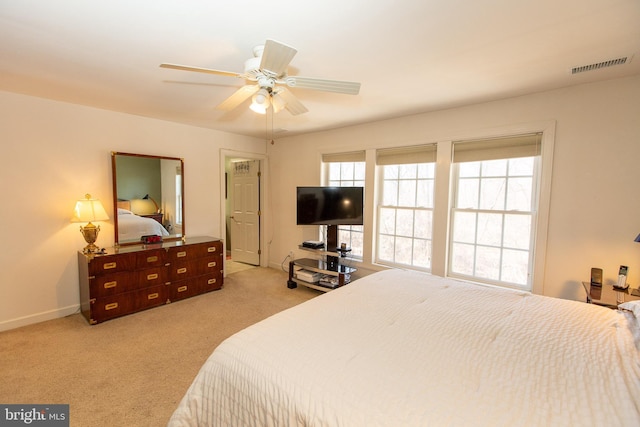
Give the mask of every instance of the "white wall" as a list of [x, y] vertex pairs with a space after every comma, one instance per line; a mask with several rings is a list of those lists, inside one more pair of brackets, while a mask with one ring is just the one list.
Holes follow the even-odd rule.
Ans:
[[603, 267], [605, 280], [614, 281], [620, 264], [630, 265], [629, 280], [632, 286], [640, 285], [640, 245], [632, 241], [640, 231], [640, 76], [592, 84], [584, 85], [494, 102], [411, 116], [309, 135], [280, 139], [268, 149], [272, 166], [273, 206], [279, 206], [274, 215], [270, 264], [278, 267], [287, 254], [302, 241], [311, 238], [309, 228], [295, 226], [295, 186], [320, 184], [320, 153], [445, 141], [523, 124], [556, 121], [555, 147], [545, 273], [543, 294], [581, 300], [585, 297], [580, 282], [589, 279], [590, 267]]
[[[2, 200], [0, 215], [2, 246], [0, 253], [0, 331], [76, 312], [79, 304], [77, 261], [77, 252], [86, 245], [77, 225], [69, 223], [75, 201], [88, 193], [102, 201], [109, 214], [113, 218], [111, 163], [111, 151], [132, 152], [185, 158], [186, 236], [207, 235], [225, 238], [221, 235], [220, 150], [227, 149], [264, 154], [264, 141], [210, 130], [30, 97], [0, 91], [0, 138], [2, 142], [2, 160], [0, 170], [0, 193]], [[102, 223], [97, 244], [102, 247], [114, 245], [114, 232], [112, 222]]]
[[[304, 136], [281, 139], [268, 146], [270, 199], [265, 209], [272, 211], [267, 225], [269, 264], [278, 269], [286, 255], [303, 240], [315, 238], [313, 228], [295, 226], [295, 186], [319, 184], [321, 152], [339, 151], [440, 141], [515, 124], [554, 120], [557, 125], [544, 294], [566, 298], [584, 299], [578, 282], [588, 279], [591, 266], [603, 267], [606, 280], [614, 280], [619, 264], [630, 265], [629, 281], [633, 286], [640, 283], [640, 245], [632, 241], [640, 231], [640, 169], [636, 164], [640, 158], [640, 76], [531, 95], [501, 101], [401, 118]], [[110, 151], [123, 151], [185, 158], [186, 235], [220, 235], [220, 149], [264, 154], [265, 141], [208, 130], [8, 93], [0, 92], [0, 134], [3, 155], [0, 170], [2, 245], [0, 252], [0, 331], [76, 312], [79, 303], [76, 252], [86, 245], [76, 225], [69, 222], [75, 201], [88, 192], [102, 200], [112, 216]], [[104, 223], [97, 243], [101, 246], [113, 245], [113, 223]]]

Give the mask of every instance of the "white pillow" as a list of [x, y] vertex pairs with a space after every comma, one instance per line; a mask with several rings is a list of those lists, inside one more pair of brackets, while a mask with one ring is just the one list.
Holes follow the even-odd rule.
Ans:
[[636, 301], [631, 301], [620, 304], [618, 307], [629, 311], [633, 313], [636, 318], [640, 319], [640, 300], [634, 300]]
[[640, 351], [640, 301], [631, 301], [620, 304], [618, 307], [627, 319], [628, 328], [633, 336], [636, 348]]
[[133, 215], [133, 212], [130, 211], [126, 209], [120, 208], [117, 209], [117, 214], [120, 215], [126, 215], [130, 214]]

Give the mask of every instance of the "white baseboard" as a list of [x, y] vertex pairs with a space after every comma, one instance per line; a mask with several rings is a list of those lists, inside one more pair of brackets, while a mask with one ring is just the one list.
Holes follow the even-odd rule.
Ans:
[[38, 323], [49, 320], [65, 317], [79, 312], [80, 308], [79, 303], [74, 305], [40, 313], [0, 322], [0, 332], [18, 328], [20, 327]]

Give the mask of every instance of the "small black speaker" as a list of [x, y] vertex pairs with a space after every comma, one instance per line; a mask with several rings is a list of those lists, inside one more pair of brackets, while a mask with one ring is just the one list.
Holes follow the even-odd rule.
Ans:
[[591, 268], [591, 283], [592, 285], [601, 286], [602, 284], [602, 280], [603, 270], [599, 268]]

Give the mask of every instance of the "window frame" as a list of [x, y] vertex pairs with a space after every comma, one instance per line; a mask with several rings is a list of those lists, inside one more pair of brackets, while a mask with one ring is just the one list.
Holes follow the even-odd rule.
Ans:
[[[482, 209], [480, 199], [477, 207], [456, 207], [456, 200], [459, 193], [461, 179], [479, 179], [478, 186], [481, 187], [483, 179], [493, 179], [493, 176], [484, 175], [481, 168], [477, 177], [469, 178], [460, 176], [460, 163], [452, 163], [452, 170], [450, 222], [448, 249], [448, 261], [447, 268], [448, 276], [470, 281], [474, 281], [522, 290], [530, 290], [532, 286], [535, 248], [535, 239], [537, 224], [539, 199], [540, 171], [541, 155], [533, 157], [533, 162], [531, 178], [530, 210], [509, 210], [506, 205], [499, 209]], [[477, 226], [475, 230], [476, 240], [468, 245], [474, 246], [474, 256], [480, 248], [494, 248], [500, 250], [500, 280], [493, 279], [479, 276], [476, 272], [476, 260], [475, 255], [473, 262], [473, 274], [465, 274], [459, 271], [454, 272], [453, 245], [457, 243], [464, 243], [454, 241], [455, 229], [455, 221], [454, 217], [456, 213], [471, 213], [476, 215], [476, 223], [480, 214], [502, 215], [501, 235], [503, 241], [505, 224], [504, 217], [508, 215], [522, 215], [530, 218], [529, 245], [527, 251], [527, 282], [523, 284], [501, 280], [504, 274], [502, 261], [505, 250], [517, 250], [525, 252], [522, 248], [507, 248], [502, 241], [499, 245], [484, 244], [477, 241]], [[510, 179], [518, 178], [520, 175], [509, 175], [508, 169], [503, 177], [507, 186]], [[507, 199], [505, 194], [505, 204]], [[479, 189], [479, 198], [481, 193]]]
[[[376, 184], [377, 202], [375, 206], [376, 217], [375, 226], [375, 244], [373, 248], [373, 259], [376, 264], [398, 268], [407, 268], [420, 271], [431, 272], [433, 245], [433, 215], [435, 199], [434, 195], [436, 178], [435, 171], [436, 148], [434, 144], [429, 144], [411, 147], [400, 147], [393, 151], [401, 151], [405, 150], [412, 154], [423, 149], [430, 154], [423, 157], [420, 162], [408, 163], [416, 159], [416, 155], [411, 155], [411, 159], [396, 158], [388, 161], [380, 161], [379, 150], [376, 158]], [[399, 211], [411, 211], [413, 218], [419, 212], [429, 212], [431, 219], [431, 228], [428, 233], [429, 238], [418, 237], [413, 227], [411, 236], [404, 236], [398, 233], [394, 224], [394, 233], [382, 233], [382, 213], [383, 209], [394, 209], [396, 216]], [[385, 204], [385, 187], [386, 181], [397, 181], [398, 185], [397, 192], [400, 192], [400, 182], [405, 181], [411, 181], [415, 182], [414, 198], [418, 193], [418, 188], [420, 180], [432, 182], [430, 206], [404, 206], [399, 203], [393, 204]], [[411, 258], [410, 263], [399, 262], [397, 256], [396, 243], [399, 238], [411, 240]], [[385, 236], [390, 236], [394, 241], [393, 260], [383, 259], [380, 250], [381, 239]], [[417, 265], [415, 259], [416, 243], [428, 242], [427, 254], [429, 258], [428, 265]], [[402, 178], [399, 171], [403, 165], [416, 166], [416, 176], [411, 178]], [[384, 179], [387, 166], [398, 167], [398, 176], [394, 179]], [[419, 165], [433, 165], [431, 176], [427, 177], [420, 177]]]
[[[341, 184], [346, 181], [352, 183], [352, 186], [361, 186], [357, 183], [361, 182], [365, 192], [365, 207], [367, 202], [366, 191], [366, 170], [367, 166], [366, 159], [366, 153], [363, 151], [355, 151], [357, 152], [335, 153], [322, 155], [322, 175], [321, 179], [322, 185], [332, 186], [336, 186], [336, 181], [340, 182], [337, 186], [350, 186]], [[350, 259], [362, 262], [365, 257], [365, 226], [341, 225], [338, 228], [338, 239], [339, 243], [345, 242], [348, 247], [353, 247], [354, 238], [354, 234], [359, 234], [362, 241], [362, 254], [355, 251], [350, 252]], [[342, 176], [337, 180], [332, 180], [330, 170], [332, 164], [343, 164], [350, 163], [354, 165], [354, 173], [352, 179], [342, 179]], [[355, 163], [362, 163], [364, 168], [364, 176], [362, 180], [356, 179], [355, 172]], [[320, 226], [319, 230], [320, 240], [326, 239], [327, 226]]]

